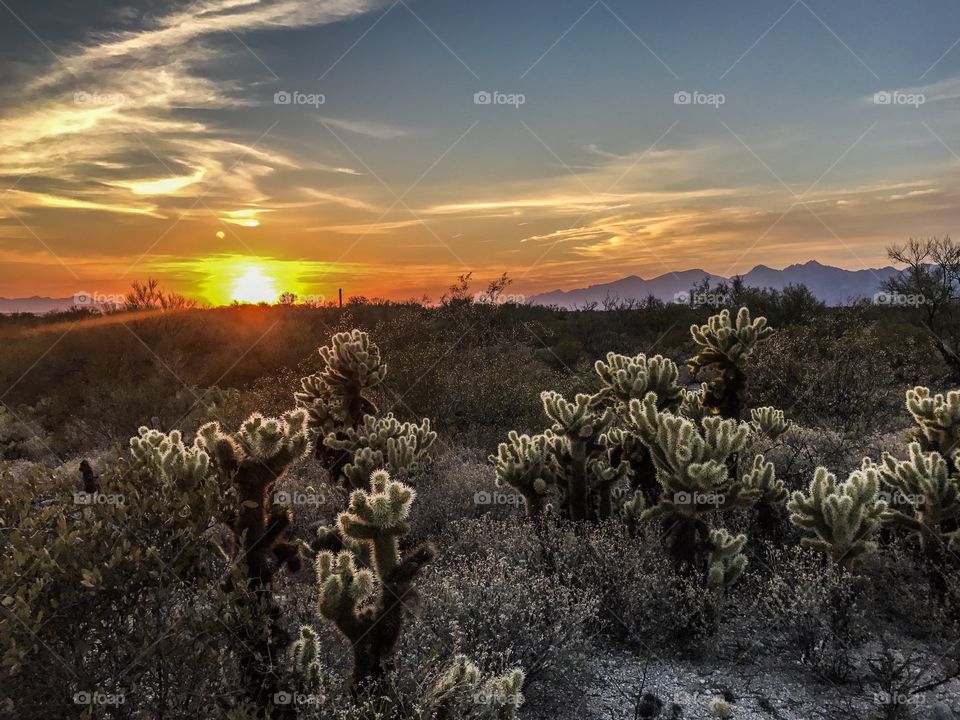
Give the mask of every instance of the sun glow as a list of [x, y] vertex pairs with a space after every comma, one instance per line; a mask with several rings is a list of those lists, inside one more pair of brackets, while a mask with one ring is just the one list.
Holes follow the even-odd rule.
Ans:
[[243, 303], [258, 303], [263, 302], [272, 303], [277, 301], [281, 292], [276, 285], [275, 279], [265, 274], [262, 268], [252, 265], [245, 269], [244, 274], [237, 279], [231, 291], [231, 300]]

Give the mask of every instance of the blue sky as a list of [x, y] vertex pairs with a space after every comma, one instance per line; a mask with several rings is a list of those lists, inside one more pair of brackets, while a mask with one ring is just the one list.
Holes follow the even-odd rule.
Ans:
[[[697, 267], [723, 274], [814, 259], [855, 269], [884, 264], [885, 246], [909, 237], [951, 233], [957, 220], [960, 74], [960, 5], [947, 2], [827, 2], [816, 0], [718, 3], [506, 2], [292, 0], [117, 3], [5, 0], [0, 5], [4, 72], [0, 81], [0, 295], [65, 294], [81, 287], [109, 292], [148, 274], [189, 293], [253, 262], [268, 265], [300, 292], [322, 293], [344, 285], [358, 294], [404, 297], [438, 293], [461, 271], [486, 279], [507, 270], [526, 292]], [[275, 104], [279, 91], [324, 97], [322, 104]], [[505, 103], [476, 104], [477, 92], [489, 92]]]

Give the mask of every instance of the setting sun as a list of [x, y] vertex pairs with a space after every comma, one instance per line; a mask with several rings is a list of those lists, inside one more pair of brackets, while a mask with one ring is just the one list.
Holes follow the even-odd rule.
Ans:
[[238, 278], [232, 289], [231, 299], [238, 302], [245, 303], [276, 302], [280, 294], [276, 286], [274, 279], [266, 275], [261, 268], [250, 266], [242, 276]]

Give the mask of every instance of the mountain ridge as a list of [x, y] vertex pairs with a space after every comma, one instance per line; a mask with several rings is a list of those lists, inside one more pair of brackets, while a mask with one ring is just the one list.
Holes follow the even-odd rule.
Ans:
[[[759, 263], [748, 272], [739, 276], [748, 287], [782, 290], [789, 285], [804, 285], [819, 299], [829, 305], [834, 306], [872, 297], [881, 290], [883, 282], [900, 272], [891, 266], [858, 270], [848, 270], [810, 260], [805, 263], [795, 263], [778, 270]], [[569, 290], [556, 290], [538, 294], [527, 299], [529, 303], [541, 305], [554, 305], [571, 309], [591, 303], [603, 303], [610, 300], [642, 300], [651, 295], [665, 302], [674, 302], [680, 293], [684, 293], [707, 277], [712, 285], [722, 280], [728, 281], [737, 276], [721, 276], [699, 269], [663, 273], [648, 280], [634, 274], [617, 280]]]

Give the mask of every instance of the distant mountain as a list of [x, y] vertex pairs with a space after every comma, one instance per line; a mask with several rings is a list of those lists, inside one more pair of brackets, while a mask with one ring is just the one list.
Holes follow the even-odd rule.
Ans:
[[[859, 299], [870, 298], [880, 291], [882, 282], [898, 272], [895, 268], [889, 267], [851, 271], [810, 261], [804, 264], [793, 264], [779, 271], [760, 264], [741, 277], [748, 287], [782, 289], [789, 285], [804, 285], [819, 299], [829, 305], [842, 305]], [[571, 309], [595, 302], [601, 304], [606, 300], [642, 300], [651, 295], [665, 302], [674, 302], [677, 294], [688, 291], [706, 276], [714, 286], [718, 281], [730, 279], [700, 270], [687, 270], [674, 273], [669, 273], [647, 280], [634, 275], [615, 281], [567, 291], [558, 290], [534, 296], [528, 299], [533, 304], [554, 305]]]
[[33, 296], [28, 298], [6, 298], [0, 297], [0, 314], [10, 314], [21, 313], [42, 314], [56, 310], [65, 310], [78, 303], [74, 297], [62, 298], [54, 298]]

